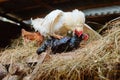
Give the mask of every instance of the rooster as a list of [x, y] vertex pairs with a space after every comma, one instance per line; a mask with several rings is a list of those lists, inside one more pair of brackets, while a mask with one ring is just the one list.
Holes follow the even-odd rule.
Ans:
[[73, 31], [78, 33], [78, 37], [80, 35], [79, 32], [83, 31], [83, 28], [85, 24], [85, 16], [83, 12], [76, 9], [71, 12], [64, 12], [61, 10], [57, 10], [59, 9], [55, 10], [54, 10], [48, 14], [45, 18], [39, 18], [32, 20], [31, 20], [33, 27], [36, 31], [38, 31], [45, 37], [53, 36], [54, 37], [59, 39], [63, 37], [64, 36], [66, 36], [66, 33], [69, 31]]
[[80, 42], [83, 40], [87, 40], [88, 39], [88, 35], [84, 33], [81, 31], [78, 33], [79, 32], [74, 33], [76, 34], [74, 35], [70, 37], [71, 36], [66, 36], [60, 39], [59, 39], [52, 37], [49, 39], [48, 39], [45, 41], [44, 42], [41, 46], [42, 47], [38, 48], [37, 53], [38, 55], [42, 53], [43, 52], [45, 52], [48, 47], [50, 47], [53, 53], [53, 54], [58, 53], [65, 52], [66, 51], [70, 51], [79, 47]]

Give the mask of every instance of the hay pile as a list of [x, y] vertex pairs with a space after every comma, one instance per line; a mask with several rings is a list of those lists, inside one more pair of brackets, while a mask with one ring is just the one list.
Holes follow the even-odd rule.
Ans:
[[[44, 53], [40, 56], [37, 55], [36, 52], [37, 47], [34, 46], [30, 44], [26, 45], [28, 46], [20, 45], [19, 44], [13, 47], [0, 52], [0, 62], [2, 65], [2, 67], [4, 67], [8, 70], [4, 71], [4, 80], [8, 79], [17, 80], [120, 80], [120, 19], [116, 19], [118, 20], [111, 21], [104, 26], [103, 29], [100, 30], [101, 35], [102, 33], [103, 38], [96, 40], [90, 42], [82, 48], [69, 52], [60, 54], [52, 55], [46, 54], [46, 53], [50, 53], [50, 50], [46, 51], [48, 52]], [[1, 69], [0, 73], [3, 72]], [[1, 74], [0, 76], [1, 78]]]

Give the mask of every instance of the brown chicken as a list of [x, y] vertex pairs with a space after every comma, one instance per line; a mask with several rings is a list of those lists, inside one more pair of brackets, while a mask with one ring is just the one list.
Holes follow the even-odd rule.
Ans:
[[43, 36], [38, 32], [29, 32], [24, 29], [21, 30], [21, 31], [24, 42], [24, 43], [28, 43], [30, 41], [36, 41], [37, 46], [39, 46], [43, 41]]

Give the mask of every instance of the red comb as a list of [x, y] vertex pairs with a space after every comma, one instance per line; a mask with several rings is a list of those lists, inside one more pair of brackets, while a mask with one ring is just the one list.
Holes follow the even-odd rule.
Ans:
[[79, 38], [83, 33], [83, 31], [77, 31], [75, 28], [75, 34], [78, 35]]

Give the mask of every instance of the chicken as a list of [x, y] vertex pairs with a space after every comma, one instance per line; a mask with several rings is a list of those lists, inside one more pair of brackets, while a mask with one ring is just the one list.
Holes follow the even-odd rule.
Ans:
[[22, 37], [24, 41], [24, 44], [30, 41], [36, 41], [37, 46], [41, 46], [40, 45], [43, 41], [43, 39], [42, 35], [38, 32], [29, 32], [24, 29], [21, 30]]
[[[66, 36], [66, 35], [68, 31], [72, 31], [75, 32], [75, 29], [78, 33], [82, 31], [83, 31], [83, 27], [85, 23], [85, 16], [83, 12], [76, 9], [71, 12], [64, 12], [61, 10], [57, 10], [59, 9], [55, 10], [54, 10], [48, 14], [45, 18], [38, 18], [30, 21], [32, 21], [33, 28], [37, 31], [38, 31], [45, 37], [53, 36], [58, 38], [59, 39], [63, 37], [61, 36]], [[79, 33], [78, 35], [80, 35]]]
[[53, 53], [53, 54], [58, 53], [65, 52], [66, 51], [70, 51], [79, 47], [80, 42], [83, 40], [87, 40], [88, 39], [88, 35], [84, 33], [82, 32], [83, 31], [79, 32], [79, 37], [77, 32], [76, 31], [75, 35], [71, 36], [73, 37], [67, 36], [63, 38], [59, 39], [58, 39], [51, 37], [53, 38], [48, 39], [42, 44], [40, 48], [38, 48], [37, 53], [38, 55], [42, 53], [43, 52], [45, 52], [48, 47], [50, 47]]

